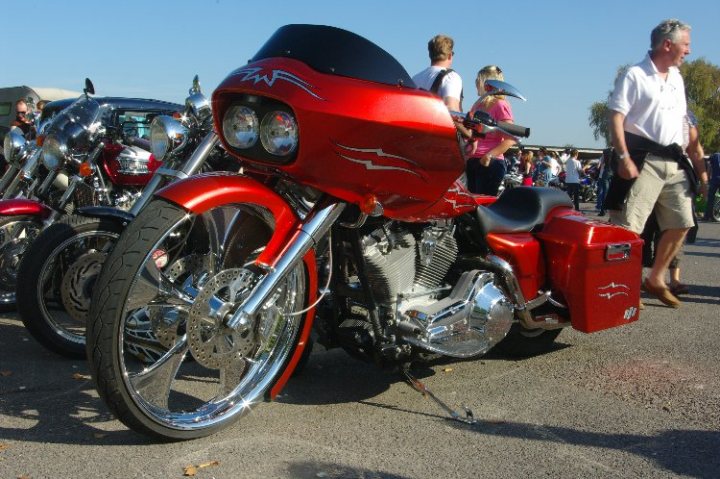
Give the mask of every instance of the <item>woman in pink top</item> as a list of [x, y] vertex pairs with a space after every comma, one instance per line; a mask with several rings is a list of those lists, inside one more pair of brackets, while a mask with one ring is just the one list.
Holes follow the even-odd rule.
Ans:
[[[468, 143], [467, 148], [468, 159], [466, 170], [469, 190], [474, 193], [492, 195], [497, 195], [506, 171], [504, 154], [516, 141], [499, 133], [489, 133], [483, 138], [478, 138]], [[489, 96], [476, 102], [469, 111], [471, 115], [478, 111], [486, 111], [494, 120], [512, 123], [513, 117], [510, 105], [503, 96]], [[479, 72], [475, 81], [479, 97], [485, 93], [485, 81], [489, 79], [504, 80], [502, 70], [496, 66], [485, 66]]]

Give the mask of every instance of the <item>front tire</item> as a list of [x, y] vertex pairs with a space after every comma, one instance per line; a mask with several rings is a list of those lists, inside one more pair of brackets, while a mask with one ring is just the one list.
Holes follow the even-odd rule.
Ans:
[[[273, 219], [262, 207], [243, 205], [220, 205], [203, 214], [196, 215], [158, 198], [146, 207], [123, 234], [109, 257], [97, 285], [88, 322], [88, 359], [100, 394], [112, 411], [125, 425], [138, 432], [168, 440], [190, 439], [209, 435], [232, 424], [261, 400], [283, 370], [295, 347], [304, 321], [304, 315], [292, 314], [302, 309], [307, 299], [307, 272], [302, 264], [291, 271], [258, 314], [238, 330], [228, 330], [222, 321], [245, 301], [257, 280], [257, 272], [249, 267], [272, 235]], [[158, 340], [166, 349], [161, 356], [140, 358], [126, 347], [144, 331]]]
[[80, 359], [85, 357], [85, 326], [93, 288], [107, 255], [112, 249], [124, 227], [117, 221], [76, 216], [69, 216], [45, 229], [27, 250], [18, 270], [17, 281], [18, 312], [25, 326], [34, 338], [49, 350], [69, 358]]

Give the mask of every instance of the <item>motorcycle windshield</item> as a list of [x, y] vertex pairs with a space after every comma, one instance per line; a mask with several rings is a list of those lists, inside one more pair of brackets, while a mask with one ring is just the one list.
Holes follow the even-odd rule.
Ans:
[[48, 129], [48, 134], [62, 135], [66, 133], [68, 129], [75, 130], [79, 127], [86, 131], [98, 118], [100, 114], [100, 106], [94, 99], [83, 96], [77, 100], [71, 105], [60, 112], [52, 121]]
[[302, 62], [320, 72], [385, 84], [417, 88], [406, 71], [394, 57], [381, 48], [364, 38], [351, 32], [334, 27], [318, 25], [300, 25], [296, 24], [283, 26], [271, 37], [251, 60], [253, 62], [268, 58], [279, 57], [291, 58]]
[[58, 167], [66, 155], [82, 151], [88, 148], [87, 142], [90, 128], [100, 117], [100, 105], [94, 99], [83, 96], [61, 112], [55, 117], [47, 128], [47, 137], [43, 147], [43, 155], [46, 166]]

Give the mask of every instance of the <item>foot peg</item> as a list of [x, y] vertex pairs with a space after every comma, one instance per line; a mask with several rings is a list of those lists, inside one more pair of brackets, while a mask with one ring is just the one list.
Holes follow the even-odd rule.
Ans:
[[403, 368], [403, 372], [410, 386], [424, 396], [430, 398], [448, 414], [450, 419], [464, 423], [473, 425], [478, 423], [470, 409], [462, 405], [465, 414], [464, 416], [455, 410], [454, 410], [436, 396], [426, 385], [416, 378], [412, 376], [407, 368]]

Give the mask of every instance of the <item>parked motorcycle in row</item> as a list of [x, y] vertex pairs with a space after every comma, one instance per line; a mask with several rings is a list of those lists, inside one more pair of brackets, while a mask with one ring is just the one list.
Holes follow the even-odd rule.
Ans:
[[135, 133], [138, 128], [158, 114], [176, 112], [183, 108], [179, 105], [160, 101], [119, 98], [93, 98], [94, 86], [87, 80], [83, 96], [56, 115], [46, 129], [41, 148], [30, 147], [11, 134], [6, 136], [5, 147], [11, 158], [25, 158], [19, 171], [9, 186], [26, 184], [25, 197], [6, 198], [0, 201], [0, 309], [10, 310], [15, 307], [17, 269], [24, 252], [43, 228], [80, 206], [104, 205], [128, 209], [159, 164], [150, 156], [148, 142], [127, 133], [128, 129]]
[[[85, 357], [85, 324], [93, 287], [106, 256], [125, 227], [149, 201], [156, 190], [173, 180], [190, 176], [203, 169], [217, 170], [227, 166], [226, 155], [212, 129], [211, 107], [208, 100], [202, 93], [196, 76], [183, 113], [178, 119], [165, 115], [157, 115], [149, 127], [152, 153], [159, 167], [129, 210], [107, 206], [82, 206], [45, 229], [30, 246], [18, 269], [17, 283], [18, 312], [27, 329], [41, 343], [55, 352], [69, 357], [80, 358]], [[133, 348], [138, 356], [157, 357], [156, 342], [151, 335], [138, 330], [135, 334], [143, 334], [142, 340], [125, 346]]]
[[[642, 243], [634, 233], [575, 213], [566, 194], [556, 189], [513, 188], [495, 200], [469, 194], [459, 181], [465, 165], [452, 117], [438, 97], [416, 88], [408, 74], [393, 57], [366, 39], [333, 27], [291, 24], [278, 30], [248, 63], [229, 74], [212, 95], [215, 127], [226, 150], [266, 179], [230, 173], [201, 174], [161, 189], [124, 231], [103, 266], [91, 303], [88, 324], [88, 358], [99, 394], [122, 423], [142, 433], [173, 440], [205, 436], [228, 426], [263, 400], [276, 397], [306, 353], [312, 328], [324, 347], [342, 347], [352, 355], [384, 365], [400, 365], [410, 375], [407, 364], [431, 355], [474, 359], [497, 346], [522, 355], [548, 349], [564, 326], [590, 332], [626, 324], [638, 318]], [[138, 317], [161, 343], [165, 352], [148, 364], [125, 346], [134, 341]], [[494, 129], [516, 137], [530, 134], [526, 128], [482, 118], [457, 118], [480, 134]], [[487, 81], [496, 94], [513, 95], [517, 90], [503, 82]]]

